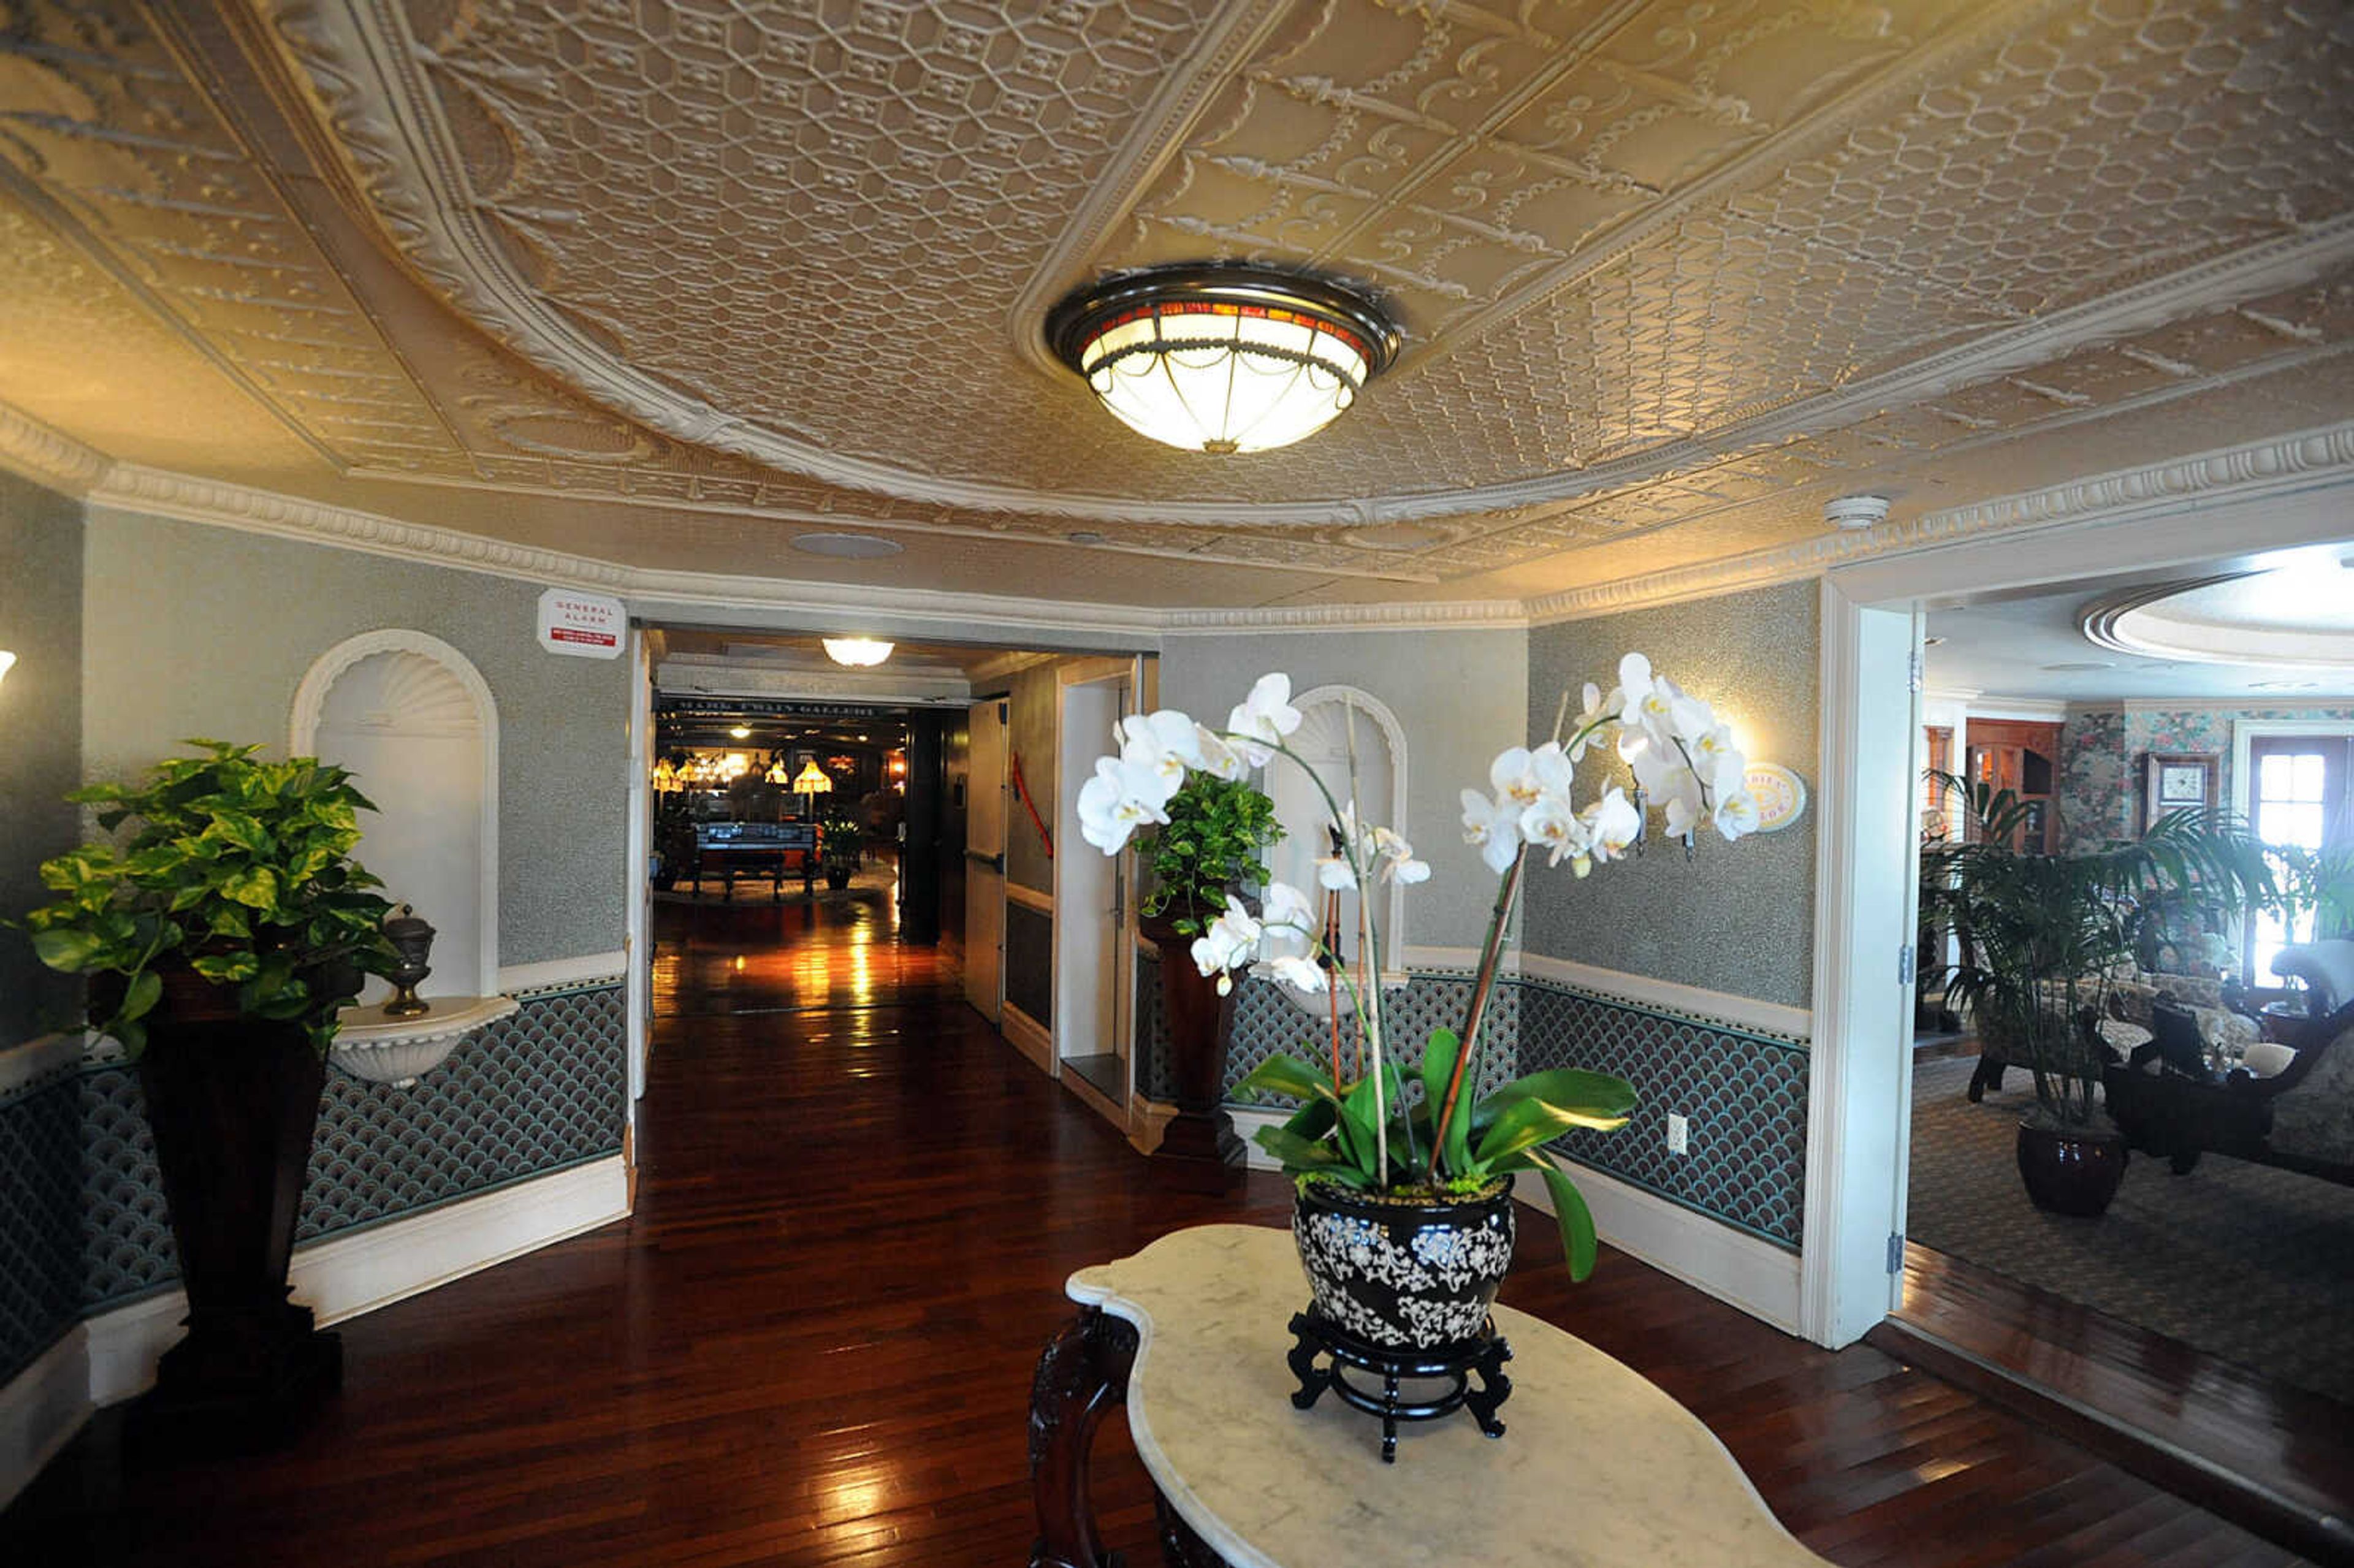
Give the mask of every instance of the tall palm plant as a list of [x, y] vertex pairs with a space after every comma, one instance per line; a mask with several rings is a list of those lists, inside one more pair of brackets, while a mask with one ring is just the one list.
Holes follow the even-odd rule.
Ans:
[[2224, 813], [2186, 810], [2162, 818], [2138, 839], [2115, 841], [2073, 854], [2024, 854], [2014, 848], [2031, 809], [2013, 792], [1949, 773], [1931, 773], [1931, 783], [1970, 827], [1964, 839], [1931, 839], [1921, 855], [1923, 924], [1954, 931], [1960, 959], [1947, 974], [1948, 1006], [1967, 1011], [1988, 1043], [2031, 1074], [2039, 1109], [2046, 1125], [2088, 1126], [2102, 1065], [2098, 1043], [2083, 1021], [2107, 1013], [2113, 975], [2135, 952], [2151, 917], [2188, 897], [2229, 915], [2278, 905], [2283, 894], [2264, 847], [2237, 819]]

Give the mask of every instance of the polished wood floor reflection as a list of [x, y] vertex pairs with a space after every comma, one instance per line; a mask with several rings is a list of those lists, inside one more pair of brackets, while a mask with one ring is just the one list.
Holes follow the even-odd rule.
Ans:
[[[951, 961], [891, 947], [886, 912], [863, 904], [661, 912], [663, 1015], [641, 1126], [638, 1208], [633, 1218], [347, 1323], [348, 1388], [295, 1451], [122, 1476], [101, 1420], [0, 1524], [0, 1563], [211, 1565], [853, 1565], [872, 1568], [1013, 1568], [1031, 1538], [1023, 1418], [1036, 1351], [1066, 1315], [1062, 1278], [1177, 1226], [1214, 1220], [1281, 1221], [1287, 1186], [1263, 1175], [1228, 1194], [1185, 1191], [1029, 1065], [960, 1001]], [[1566, 1287], [1543, 1227], [1531, 1224], [1507, 1299], [1565, 1326], [1652, 1377], [1716, 1429], [1784, 1521], [1840, 1564], [2275, 1565], [2290, 1558], [2075, 1447], [1868, 1346], [1833, 1354], [1808, 1347], [1616, 1253], [1584, 1287]], [[1100, 1489], [1109, 1535], [1150, 1563], [1149, 1491], [1108, 1442]], [[1269, 1400], [1282, 1399], [1287, 1374], [1268, 1368]]]

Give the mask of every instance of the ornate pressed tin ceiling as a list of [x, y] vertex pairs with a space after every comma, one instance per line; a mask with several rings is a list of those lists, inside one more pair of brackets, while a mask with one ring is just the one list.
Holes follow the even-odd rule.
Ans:
[[[570, 502], [630, 508], [648, 565], [729, 523], [738, 570], [767, 571], [797, 521], [960, 539], [941, 585], [1086, 594], [1041, 563], [1084, 549], [1172, 559], [1170, 592], [1253, 599], [1543, 590], [1800, 544], [1819, 534], [1821, 500], [1861, 488], [1942, 507], [2344, 420], [2354, 304], [2354, 26], [2342, 6], [2156, 0], [1468, 4], [1396, 0], [1040, 0], [1022, 6], [705, 0], [258, 0], [186, 10], [122, 0], [0, 0], [0, 397], [109, 452], [511, 538], [558, 538]], [[1406, 351], [1341, 424], [1282, 453], [1220, 460], [1160, 450], [1104, 418], [1039, 340], [1047, 304], [1103, 272], [1212, 257], [1311, 267], [1376, 289], [1406, 326]]]

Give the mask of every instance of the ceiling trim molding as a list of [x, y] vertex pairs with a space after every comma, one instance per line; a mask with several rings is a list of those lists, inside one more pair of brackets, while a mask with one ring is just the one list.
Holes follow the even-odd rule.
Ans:
[[850, 700], [876, 703], [961, 704], [970, 700], [971, 687], [964, 678], [859, 672], [764, 669], [741, 661], [673, 659], [665, 660], [654, 677], [657, 692], [668, 695], [739, 696], [784, 699]]
[[1771, 550], [1581, 587], [1525, 599], [1167, 609], [652, 568], [526, 546], [225, 482], [117, 461], [0, 403], [0, 465], [103, 506], [542, 584], [565, 584], [621, 594], [638, 615], [720, 610], [835, 618], [847, 611], [950, 632], [1054, 630], [1118, 638], [1149, 647], [1173, 637], [1350, 630], [1513, 630], [1726, 594], [1820, 575], [1843, 565], [1903, 554], [1990, 533], [2113, 522], [2185, 506], [2245, 502], [2354, 481], [2354, 420], [1880, 524], [1871, 530], [1827, 534]]
[[2112, 472], [1877, 524], [1869, 530], [1827, 534], [1782, 547], [1536, 597], [1524, 607], [1532, 624], [1543, 625], [1753, 588], [1815, 576], [1849, 562], [1916, 550], [1986, 533], [2115, 520], [2185, 503], [2240, 502], [2354, 478], [2354, 420], [2162, 462]]
[[112, 462], [105, 454], [5, 404], [0, 402], [0, 466], [35, 482], [76, 497], [85, 494], [104, 477]]
[[[1261, 504], [1129, 499], [929, 474], [830, 450], [817, 432], [758, 424], [640, 370], [543, 297], [489, 229], [412, 38], [389, 0], [364, 0], [349, 6], [274, 5], [272, 20], [282, 47], [322, 105], [334, 143], [387, 236], [414, 270], [460, 314], [567, 387], [643, 426], [695, 445], [850, 489], [942, 506], [1087, 521], [1296, 527], [1442, 518], [1559, 503], [1714, 463], [1729, 456], [1857, 422], [1890, 407], [1910, 404], [2209, 310], [2305, 283], [2354, 257], [2354, 215], [2348, 215], [2135, 284], [2101, 298], [1974, 339], [1946, 353], [1708, 432], [1588, 467], [1475, 487], [1373, 498]], [[1207, 46], [1223, 49], [1257, 23]]]

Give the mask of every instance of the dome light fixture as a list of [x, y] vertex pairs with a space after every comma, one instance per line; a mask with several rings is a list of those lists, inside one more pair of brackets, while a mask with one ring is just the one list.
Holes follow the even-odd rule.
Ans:
[[854, 667], [869, 667], [880, 664], [891, 654], [895, 645], [890, 641], [861, 637], [822, 638], [822, 645], [829, 658], [838, 664]]
[[1068, 296], [1050, 312], [1045, 331], [1055, 355], [1082, 377], [1111, 413], [1144, 436], [1182, 450], [1221, 454], [1267, 450], [1289, 445], [1325, 427], [1351, 406], [1363, 385], [1393, 363], [1400, 344], [1399, 332], [1373, 300], [1329, 280], [1237, 264], [1162, 267], [1119, 276]]

